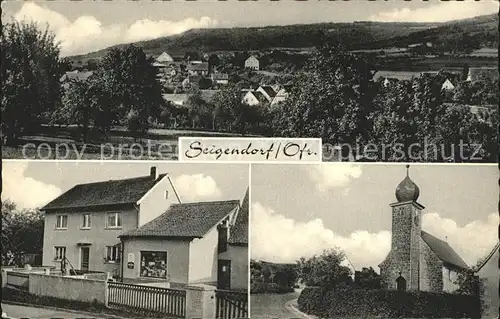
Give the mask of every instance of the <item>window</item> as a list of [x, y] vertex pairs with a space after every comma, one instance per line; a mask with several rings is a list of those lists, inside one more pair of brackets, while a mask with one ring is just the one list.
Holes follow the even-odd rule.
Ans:
[[106, 253], [105, 262], [115, 263], [120, 261], [121, 253], [120, 245], [117, 245], [113, 246], [106, 246]]
[[67, 215], [57, 215], [56, 218], [56, 229], [67, 229], [67, 225], [68, 217]]
[[106, 225], [107, 228], [121, 228], [122, 226], [121, 213], [119, 212], [112, 212], [114, 213], [109, 213], [107, 214]]
[[66, 255], [66, 247], [62, 246], [56, 246], [55, 249], [55, 256], [54, 260], [61, 260], [65, 259]]
[[82, 214], [82, 224], [81, 228], [84, 229], [90, 229], [91, 227], [91, 215], [89, 214]]
[[168, 198], [169, 193], [167, 189], [165, 192], [165, 199], [169, 199]]
[[160, 278], [167, 279], [167, 252], [155, 251], [141, 251], [141, 255], [140, 276], [143, 277], [147, 277]]

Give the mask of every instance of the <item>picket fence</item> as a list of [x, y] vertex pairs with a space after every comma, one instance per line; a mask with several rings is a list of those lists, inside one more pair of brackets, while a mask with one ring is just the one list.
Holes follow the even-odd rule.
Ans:
[[108, 287], [108, 305], [110, 308], [125, 309], [138, 313], [157, 313], [167, 315], [173, 317], [184, 318], [186, 309], [186, 291], [184, 290], [145, 286], [139, 285], [109, 282]]

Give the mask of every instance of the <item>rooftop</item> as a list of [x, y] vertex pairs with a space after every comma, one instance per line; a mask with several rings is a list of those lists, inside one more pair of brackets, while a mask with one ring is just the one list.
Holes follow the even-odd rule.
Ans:
[[156, 179], [151, 175], [126, 179], [102, 181], [89, 183], [79, 184], [70, 189], [46, 205], [41, 209], [46, 211], [76, 208], [86, 208], [103, 206], [132, 204], [138, 201], [167, 174], [161, 174]]
[[202, 202], [191, 203], [174, 204], [163, 214], [146, 224], [134, 230], [124, 233], [119, 237], [159, 237], [166, 238], [170, 237], [193, 238], [202, 238], [207, 232], [218, 224], [231, 213], [238, 208], [240, 204], [238, 200], [230, 200], [226, 201]]

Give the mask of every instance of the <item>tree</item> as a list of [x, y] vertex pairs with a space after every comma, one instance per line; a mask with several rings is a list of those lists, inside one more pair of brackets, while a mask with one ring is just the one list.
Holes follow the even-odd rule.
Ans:
[[368, 62], [357, 56], [345, 52], [338, 46], [326, 45], [317, 49], [310, 64], [304, 73], [297, 77], [293, 82], [289, 97], [283, 105], [281, 121], [286, 123], [285, 128], [279, 135], [294, 137], [321, 137], [324, 143], [331, 143], [335, 144], [344, 143], [355, 143], [367, 140], [372, 123], [369, 115], [372, 109], [373, 95], [373, 67]]
[[24, 131], [42, 123], [60, 102], [61, 94], [60, 80], [65, 68], [60, 65], [60, 47], [55, 41], [55, 36], [49, 29], [41, 30], [36, 23], [20, 23], [14, 22], [4, 24], [1, 33], [1, 52], [2, 98], [1, 102], [2, 120], [2, 131], [8, 143], [13, 142]]
[[38, 254], [42, 252], [43, 244], [44, 216], [38, 209], [19, 210], [14, 202], [7, 199], [2, 201], [2, 230], [1, 234], [2, 254], [2, 265], [8, 265], [12, 264], [20, 266], [21, 258], [24, 253], [36, 253]]
[[230, 84], [225, 87], [216, 93], [213, 98], [214, 110], [214, 129], [215, 127], [219, 130], [231, 131], [232, 129], [234, 118], [234, 111], [239, 109], [242, 104], [240, 91], [238, 87], [234, 85]]
[[275, 271], [274, 278], [274, 282], [280, 286], [286, 288], [293, 288], [297, 281], [298, 277], [296, 267], [288, 266], [283, 266], [279, 265], [281, 266], [277, 266], [277, 268]]
[[[156, 79], [156, 71], [152, 64], [152, 58], [147, 58], [142, 48], [133, 45], [129, 45], [122, 49], [116, 48], [111, 50], [106, 54], [101, 62], [101, 75], [103, 88], [119, 119], [125, 119], [126, 125], [129, 119], [133, 119], [134, 123], [141, 123], [141, 130], [148, 126], [153, 118], [158, 118], [165, 103], [163, 99], [161, 86]], [[134, 114], [131, 118], [127, 116]]]
[[309, 286], [317, 286], [329, 289], [332, 289], [341, 283], [348, 283], [352, 282], [351, 275], [351, 270], [347, 267], [341, 265], [345, 257], [344, 253], [337, 249], [331, 249], [329, 250], [325, 250], [321, 255], [312, 257], [308, 259], [302, 257], [298, 262], [299, 276], [304, 283]]

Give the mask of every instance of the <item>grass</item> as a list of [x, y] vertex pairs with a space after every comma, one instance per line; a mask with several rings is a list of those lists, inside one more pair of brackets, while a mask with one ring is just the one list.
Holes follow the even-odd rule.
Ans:
[[135, 138], [132, 133], [121, 127], [114, 127], [105, 135], [92, 132], [89, 136], [89, 143], [82, 143], [80, 129], [75, 126], [62, 127], [57, 126], [43, 126], [36, 132], [30, 132], [20, 138], [15, 145], [7, 145], [2, 147], [2, 158], [7, 159], [49, 159], [88, 160], [178, 160], [178, 138], [182, 136], [187, 137], [234, 137], [243, 136], [240, 134], [190, 129], [150, 129], [140, 140]]

